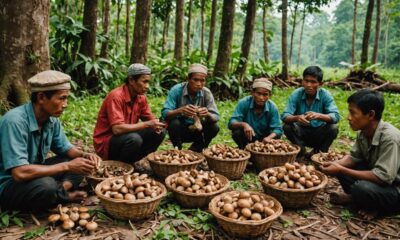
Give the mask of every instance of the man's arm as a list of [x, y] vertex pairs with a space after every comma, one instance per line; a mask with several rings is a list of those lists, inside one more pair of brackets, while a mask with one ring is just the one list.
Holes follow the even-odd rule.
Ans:
[[165, 124], [161, 122], [157, 119], [153, 119], [148, 121], [136, 123], [137, 124], [117, 124], [112, 126], [112, 131], [114, 135], [118, 135], [126, 133], [133, 132], [148, 128], [152, 128], [154, 130], [158, 130], [161, 128], [165, 128]]

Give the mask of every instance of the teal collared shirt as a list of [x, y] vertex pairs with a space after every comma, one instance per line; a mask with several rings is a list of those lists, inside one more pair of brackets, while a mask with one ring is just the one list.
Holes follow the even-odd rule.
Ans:
[[263, 113], [259, 116], [256, 115], [254, 108], [254, 100], [252, 96], [247, 96], [240, 100], [234, 111], [232, 116], [229, 121], [228, 126], [232, 130], [232, 124], [236, 122], [246, 122], [252, 127], [256, 134], [256, 138], [260, 139], [267, 136], [272, 133], [276, 133], [279, 138], [282, 134], [282, 128], [279, 117], [279, 113], [277, 107], [273, 101], [269, 100], [265, 103]]
[[[307, 104], [306, 94], [304, 88], [302, 87], [297, 89], [290, 95], [286, 108], [282, 114], [281, 119], [284, 121], [285, 118], [292, 115], [301, 115], [305, 113], [310, 111], [324, 114], [328, 114], [331, 118], [333, 123], [337, 123], [340, 119], [339, 111], [336, 105], [332, 96], [329, 91], [323, 88], [319, 88], [317, 92], [314, 100], [311, 104]], [[326, 124], [324, 121], [316, 120], [311, 120], [310, 124], [312, 128], [313, 127], [319, 127]]]
[[[161, 112], [163, 119], [167, 119], [168, 112], [190, 104], [201, 107], [206, 107], [211, 114], [212, 114], [214, 119], [219, 120], [219, 114], [215, 103], [214, 98], [210, 90], [205, 87], [196, 94], [195, 98], [192, 98], [189, 93], [188, 90], [187, 82], [183, 82], [185, 83], [180, 83], [173, 86], [169, 92], [165, 103]], [[193, 124], [193, 119], [180, 116], [180, 118], [188, 125]]]
[[[47, 155], [50, 150], [59, 155], [66, 155], [67, 153], [73, 146], [67, 139], [59, 120], [57, 118], [51, 117], [47, 123], [42, 128], [42, 138], [41, 135], [36, 118], [34, 114], [33, 106], [31, 102], [13, 109], [6, 113], [0, 120], [0, 195], [5, 185], [12, 179], [11, 173], [11, 169], [20, 166], [30, 164], [43, 164]], [[39, 145], [41, 145], [41, 151], [39, 151]], [[41, 153], [40, 157], [37, 153]], [[43, 142], [40, 144], [40, 140]]]

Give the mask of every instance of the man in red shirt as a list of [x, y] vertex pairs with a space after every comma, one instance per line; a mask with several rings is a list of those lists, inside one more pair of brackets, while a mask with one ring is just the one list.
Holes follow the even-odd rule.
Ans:
[[[93, 139], [96, 153], [104, 159], [108, 159], [119, 160], [133, 164], [148, 154], [155, 151], [162, 142], [165, 136], [165, 124], [156, 119], [149, 106], [145, 94], [149, 88], [151, 70], [146, 66], [137, 63], [131, 65], [128, 69], [128, 75], [125, 84], [111, 91], [106, 97], [100, 109], [95, 127]], [[134, 165], [139, 168], [138, 164]]]

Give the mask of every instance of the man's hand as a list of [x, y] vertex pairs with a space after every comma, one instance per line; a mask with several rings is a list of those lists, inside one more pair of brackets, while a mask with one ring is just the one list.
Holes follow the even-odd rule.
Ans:
[[336, 162], [324, 162], [322, 166], [320, 167], [322, 172], [323, 172], [329, 175], [334, 176], [335, 176], [341, 173], [344, 168], [343, 166]]
[[248, 140], [251, 141], [252, 141], [252, 139], [255, 135], [255, 133], [253, 129], [249, 124], [245, 123], [244, 127], [243, 128], [244, 133]]
[[272, 141], [271, 140], [274, 138], [272, 136], [268, 136], [264, 138], [263, 141], [264, 143], [268, 143]]
[[162, 132], [162, 128], [163, 130], [166, 126], [166, 124], [162, 122], [161, 122], [157, 119], [152, 119], [154, 120], [150, 120], [143, 123], [145, 123], [147, 127], [153, 129], [157, 134], [158, 132], [158, 134]]
[[180, 108], [181, 114], [187, 117], [193, 118], [192, 117], [197, 114], [197, 107], [191, 104], [184, 106]]
[[310, 121], [308, 120], [307, 119], [305, 115], [298, 115], [297, 118], [297, 122], [298, 122], [303, 125], [306, 126], [310, 125]]
[[96, 167], [95, 162], [89, 159], [79, 157], [67, 162], [68, 166], [68, 171], [72, 173], [83, 175], [89, 175], [95, 168]]
[[310, 112], [312, 111], [308, 112], [307, 112], [304, 114], [306, 119], [310, 121], [313, 120], [319, 120], [321, 118], [321, 114], [316, 112]]
[[205, 117], [209, 115], [209, 112], [207, 108], [205, 107], [200, 107], [202, 108], [198, 108], [198, 110], [197, 110], [200, 117]]
[[97, 154], [91, 153], [84, 153], [83, 152], [82, 157], [90, 160], [94, 162], [96, 167], [99, 166], [102, 160]]

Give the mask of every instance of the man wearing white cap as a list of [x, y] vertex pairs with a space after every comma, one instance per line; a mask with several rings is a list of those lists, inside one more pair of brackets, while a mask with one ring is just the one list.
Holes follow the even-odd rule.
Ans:
[[[48, 70], [37, 74], [28, 80], [32, 93], [30, 102], [11, 110], [4, 115], [0, 122], [0, 204], [2, 209], [29, 211], [40, 211], [55, 207], [59, 204], [82, 200], [86, 196], [85, 192], [76, 190], [84, 175], [90, 174], [100, 159], [96, 154], [82, 152], [68, 141], [58, 118], [67, 106], [70, 84], [70, 76], [60, 72]], [[50, 150], [55, 153], [55, 157], [45, 159]]]
[[162, 142], [165, 136], [165, 124], [156, 119], [151, 110], [148, 104], [145, 94], [148, 91], [151, 78], [151, 70], [143, 64], [135, 63], [128, 67], [128, 75], [125, 84], [111, 91], [104, 100], [102, 105], [99, 111], [93, 137], [95, 150], [99, 155], [105, 159], [120, 160], [135, 165], [135, 170], [142, 172], [146, 170], [144, 165], [141, 165], [138, 160], [155, 151]]
[[[208, 68], [203, 65], [194, 63], [190, 66], [188, 72], [188, 78], [186, 82], [177, 84], [171, 88], [168, 94], [167, 99], [162, 110], [162, 118], [168, 121], [168, 131], [171, 141], [175, 147], [182, 149], [182, 142], [193, 142], [189, 149], [198, 152], [200, 152], [207, 147], [213, 138], [217, 135], [219, 128], [217, 122], [219, 119], [218, 111], [211, 91], [205, 86]], [[196, 127], [193, 127], [194, 122]]]
[[272, 92], [272, 84], [267, 78], [258, 78], [253, 81], [251, 96], [248, 96], [240, 100], [227, 126], [232, 130], [232, 136], [239, 148], [244, 149], [249, 142], [260, 141], [267, 141], [274, 138], [279, 138], [282, 134], [282, 129], [279, 117], [277, 106], [269, 99]]

